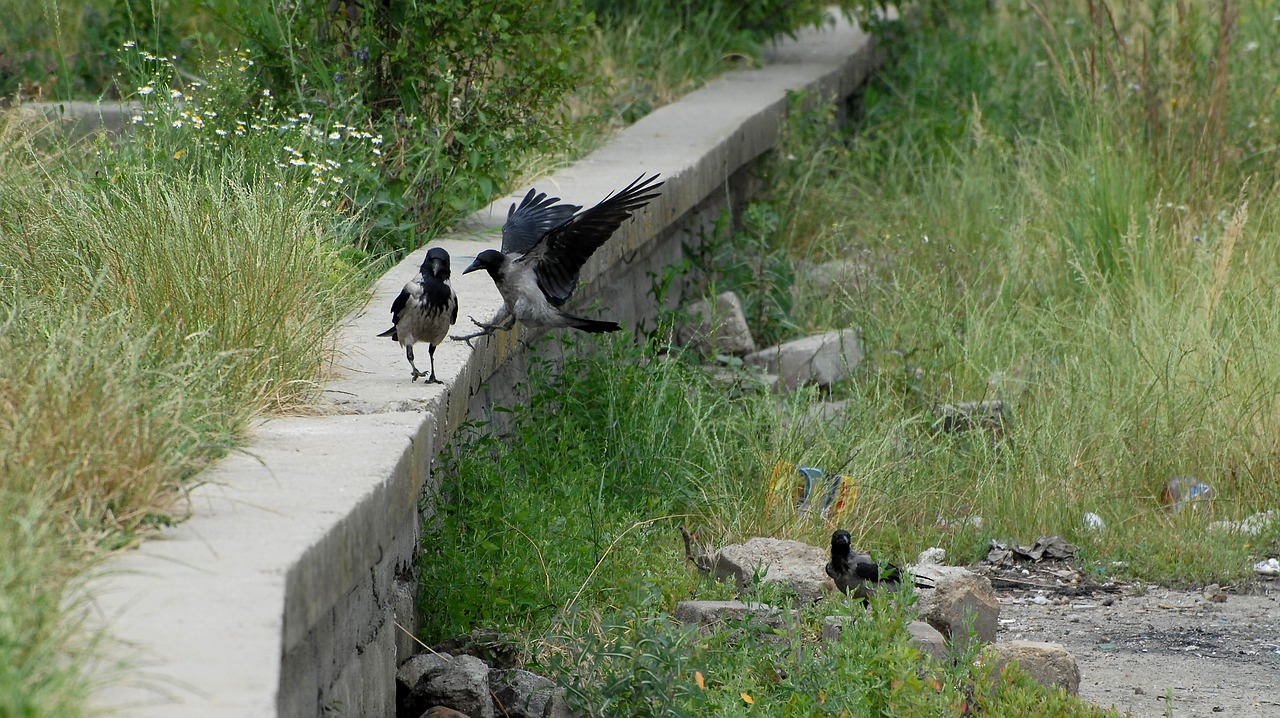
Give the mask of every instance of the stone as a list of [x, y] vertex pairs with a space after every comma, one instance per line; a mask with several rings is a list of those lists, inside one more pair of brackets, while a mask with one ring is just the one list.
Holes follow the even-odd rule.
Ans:
[[[948, 658], [948, 649], [945, 637], [936, 629], [925, 622], [917, 620], [908, 624], [907, 628], [910, 635], [910, 643], [924, 655], [929, 657], [938, 662], [946, 662]], [[854, 618], [850, 616], [827, 616], [823, 618], [822, 629], [822, 639], [827, 642], [834, 642], [839, 640], [845, 627], [853, 622]]]
[[541, 718], [582, 718], [582, 714], [572, 710], [568, 703], [562, 690], [554, 693], [550, 696], [545, 705], [544, 712]]
[[946, 556], [946, 550], [940, 547], [931, 547], [922, 551], [918, 556], [917, 561], [917, 565], [928, 565], [937, 566], [942, 564]]
[[778, 584], [793, 593], [801, 605], [814, 603], [826, 593], [835, 591], [835, 586], [823, 569], [829, 560], [828, 550], [800, 542], [782, 539], [755, 537], [742, 544], [734, 544], [723, 547], [716, 555], [713, 574], [719, 580], [733, 579], [740, 590], [748, 590], [755, 578], [764, 583]]
[[933, 581], [933, 588], [917, 588], [917, 607], [922, 618], [960, 648], [967, 646], [970, 624], [981, 644], [995, 641], [999, 615], [999, 605], [989, 579], [962, 567], [920, 564], [909, 568], [914, 575]]
[[1062, 644], [1020, 640], [992, 645], [987, 649], [995, 672], [1001, 674], [1011, 662], [1015, 662], [1019, 670], [1040, 684], [1048, 688], [1061, 687], [1070, 695], [1078, 695], [1080, 680], [1080, 671], [1074, 657]]
[[696, 302], [688, 307], [690, 321], [679, 330], [678, 342], [703, 355], [722, 355], [742, 356], [756, 351], [756, 345], [747, 323], [740, 298], [733, 292], [723, 292], [713, 299]]
[[489, 675], [489, 686], [498, 714], [514, 718], [543, 718], [548, 700], [559, 690], [554, 682], [547, 678], [521, 669], [509, 669], [505, 670], [490, 670]]
[[1206, 601], [1217, 603], [1222, 603], [1227, 601], [1227, 595], [1222, 589], [1219, 584], [1214, 583], [1206, 586], [1203, 592], [1203, 596]]
[[444, 706], [436, 706], [431, 708], [421, 715], [421, 718], [469, 718], [466, 714]]
[[850, 375], [853, 369], [859, 365], [864, 356], [859, 335], [856, 329], [845, 329], [799, 339], [749, 354], [742, 360], [749, 365], [763, 367], [767, 373], [779, 375], [779, 388], [790, 391], [806, 384], [814, 384], [823, 388], [827, 388]]
[[850, 616], [827, 616], [823, 618], [822, 631], [822, 639], [827, 642], [834, 642], [839, 640], [845, 626], [852, 623], [853, 618]]
[[520, 665], [520, 649], [515, 637], [492, 629], [476, 628], [466, 635], [450, 638], [432, 646], [431, 651], [453, 655], [470, 655], [481, 659], [494, 668], [505, 669], [514, 668]]
[[471, 718], [495, 718], [494, 706], [489, 694], [489, 666], [474, 656], [453, 656], [426, 652], [418, 654], [406, 660], [397, 671], [397, 716], [421, 715], [428, 707], [441, 706], [462, 712]]
[[924, 655], [940, 663], [946, 663], [949, 659], [947, 641], [943, 634], [927, 622], [918, 620], [908, 624], [907, 628], [911, 635], [910, 643]]
[[1007, 415], [1004, 402], [999, 400], [961, 402], [939, 405], [934, 408], [936, 419], [935, 425], [945, 432], [955, 433], [972, 429], [981, 429], [1000, 433], [1004, 429]]
[[838, 259], [816, 264], [809, 262], [797, 262], [794, 268], [796, 273], [796, 285], [803, 288], [810, 296], [826, 296], [840, 291], [851, 292], [868, 282], [871, 270], [867, 264], [850, 259]]
[[771, 628], [782, 628], [786, 623], [781, 611], [769, 605], [760, 603], [747, 603], [735, 600], [722, 601], [704, 600], [688, 600], [678, 602], [673, 615], [674, 619], [681, 623], [707, 628], [726, 623], [741, 622], [751, 619], [759, 621]]

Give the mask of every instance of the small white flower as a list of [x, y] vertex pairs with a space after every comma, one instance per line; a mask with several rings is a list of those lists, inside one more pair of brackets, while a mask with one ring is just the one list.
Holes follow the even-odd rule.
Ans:
[[290, 164], [296, 166], [301, 166], [307, 164], [306, 160], [300, 157], [295, 157], [290, 159]]
[[305, 189], [309, 195], [314, 195], [317, 191], [315, 187], [313, 186], [309, 186]]
[[137, 92], [142, 95], [146, 96], [152, 94], [154, 91], [154, 87], [150, 85], [145, 85], [138, 88]]
[[381, 145], [383, 142], [383, 138], [380, 134], [371, 140], [371, 143], [375, 145]]
[[1247, 43], [1244, 49], [1245, 52], [1253, 52], [1259, 50], [1259, 43], [1256, 41], [1252, 41]]
[[217, 129], [216, 128], [215, 133], [220, 136], [227, 136], [228, 133], [224, 130], [222, 129]]
[[271, 96], [270, 91], [269, 89], [264, 89], [262, 93], [264, 97], [269, 97]]
[[182, 92], [176, 89], [171, 89], [169, 94], [172, 99], [177, 99], [182, 97]]
[[342, 184], [344, 183], [344, 179], [339, 176], [335, 176], [330, 179], [335, 183], [338, 184]]
[[380, 150], [376, 148], [372, 149], [373, 154], [381, 156], [380, 155], [382, 154]]
[[328, 138], [331, 140], [341, 140], [341, 134], [336, 131], [329, 133]]
[[298, 117], [301, 119], [311, 119], [312, 115], [308, 113], [304, 112], [303, 113], [299, 113]]
[[131, 117], [131, 121], [134, 125], [142, 122], [144, 118], [140, 115], [135, 115]]
[[177, 128], [181, 128], [183, 125], [183, 121], [180, 119], [172, 121], [172, 127]]
[[131, 40], [130, 41], [126, 41], [123, 45], [123, 47], [127, 49], [136, 47], [136, 42]]

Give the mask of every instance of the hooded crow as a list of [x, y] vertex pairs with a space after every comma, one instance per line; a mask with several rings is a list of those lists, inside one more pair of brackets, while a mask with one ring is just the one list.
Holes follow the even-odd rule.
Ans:
[[497, 329], [511, 329], [518, 320], [532, 327], [569, 327], [591, 333], [616, 331], [622, 328], [616, 322], [590, 319], [565, 312], [561, 308], [574, 294], [582, 265], [631, 215], [659, 195], [654, 191], [662, 185], [656, 174], [646, 179], [643, 175], [619, 192], [608, 196], [598, 204], [584, 211], [573, 205], [555, 204], [560, 200], [530, 191], [518, 207], [513, 206], [503, 227], [502, 251], [483, 250], [463, 273], [484, 269], [489, 273], [505, 302], [491, 325], [472, 320], [482, 331], [454, 339], [467, 340], [494, 333]]
[[[391, 308], [393, 326], [377, 336], [391, 338], [405, 347], [406, 356], [412, 368], [412, 381], [426, 375], [426, 383], [441, 383], [436, 377], [434, 367], [434, 351], [447, 335], [450, 326], [456, 322], [458, 307], [457, 297], [450, 285], [450, 257], [446, 250], [436, 247], [428, 250], [417, 277], [407, 283], [394, 301]], [[420, 372], [414, 363], [413, 345], [417, 342], [427, 343], [431, 367], [430, 374]]]
[[876, 563], [869, 554], [851, 551], [851, 536], [848, 531], [841, 529], [834, 532], [831, 539], [831, 561], [826, 564], [825, 571], [843, 593], [853, 596], [865, 604], [870, 597], [877, 594], [881, 587], [895, 591], [903, 577], [910, 578], [917, 587], [931, 587], [926, 583], [920, 583], [923, 579], [909, 575], [893, 563]]

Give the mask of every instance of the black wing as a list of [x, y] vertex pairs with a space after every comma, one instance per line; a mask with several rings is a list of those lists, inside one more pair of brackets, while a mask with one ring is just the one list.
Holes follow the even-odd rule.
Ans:
[[646, 205], [660, 193], [655, 192], [663, 183], [652, 184], [658, 178], [656, 174], [646, 179], [643, 175], [616, 194], [612, 194], [593, 207], [577, 214], [573, 218], [550, 231], [540, 246], [528, 255], [534, 269], [539, 287], [552, 305], [561, 306], [571, 297], [576, 287], [581, 267], [598, 248], [603, 245], [632, 213]]
[[407, 304], [409, 298], [409, 294], [407, 290], [403, 289], [394, 301], [391, 308], [392, 318], [392, 327], [376, 336], [382, 337], [390, 337], [394, 340], [399, 341], [397, 330], [397, 326], [400, 318]]
[[502, 242], [501, 251], [505, 254], [525, 254], [537, 246], [545, 235], [571, 218], [582, 207], [568, 204], [558, 204], [559, 198], [549, 197], [544, 193], [538, 193], [531, 188], [517, 208], [514, 203], [509, 210], [507, 219], [502, 228]]

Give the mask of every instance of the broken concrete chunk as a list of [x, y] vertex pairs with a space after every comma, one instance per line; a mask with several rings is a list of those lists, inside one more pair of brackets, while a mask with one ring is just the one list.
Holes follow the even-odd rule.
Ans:
[[918, 601], [917, 606], [922, 618], [939, 631], [962, 650], [967, 644], [970, 625], [976, 633], [977, 641], [988, 644], [995, 640], [999, 614], [999, 605], [989, 579], [962, 567], [927, 565], [921, 564], [908, 569], [917, 576], [933, 580], [934, 588], [917, 588]]
[[699, 301], [687, 307], [691, 321], [680, 329], [678, 339], [680, 343], [703, 355], [725, 354], [735, 356], [750, 354], [757, 349], [747, 323], [740, 298], [733, 292], [723, 292], [710, 301]]
[[756, 576], [762, 583], [776, 583], [793, 592], [801, 605], [817, 602], [826, 592], [835, 591], [834, 584], [826, 574], [824, 568], [829, 559], [828, 552], [824, 549], [800, 542], [781, 539], [755, 537], [742, 544], [735, 544], [723, 547], [717, 554], [714, 567], [715, 576], [719, 580], [733, 579], [741, 591], [748, 589]]
[[858, 330], [846, 329], [799, 339], [755, 352], [744, 357], [744, 362], [750, 365], [764, 367], [767, 372], [779, 375], [779, 387], [790, 391], [804, 384], [813, 384], [825, 388], [849, 376], [864, 357]]
[[1080, 672], [1074, 656], [1061, 644], [1018, 640], [1005, 643], [995, 644], [988, 649], [996, 673], [1001, 673], [1010, 662], [1016, 662], [1019, 669], [1038, 683], [1048, 688], [1061, 687], [1070, 695], [1078, 695], [1080, 680]]

